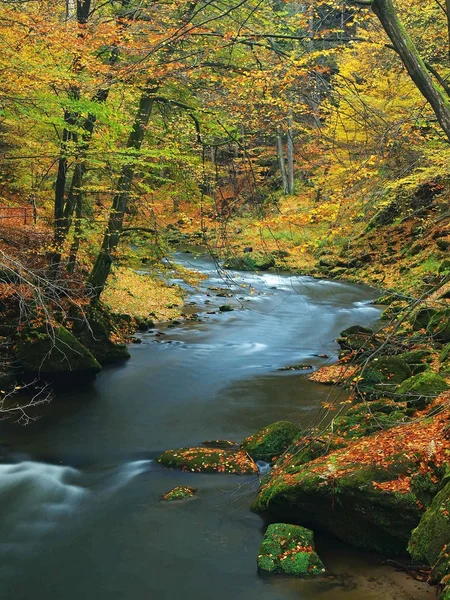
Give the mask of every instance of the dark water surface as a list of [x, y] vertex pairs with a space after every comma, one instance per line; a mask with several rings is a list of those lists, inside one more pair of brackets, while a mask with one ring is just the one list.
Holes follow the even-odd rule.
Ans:
[[[166, 335], [142, 334], [143, 344], [131, 347], [132, 358], [125, 365], [104, 370], [90, 388], [65, 392], [65, 398], [53, 403], [44, 419], [25, 429], [2, 425], [0, 436], [15, 455], [15, 463], [0, 465], [0, 597], [18, 600], [136, 600], [146, 599], [247, 600], [380, 600], [434, 597], [432, 590], [407, 579], [389, 567], [377, 565], [377, 558], [351, 550], [331, 539], [318, 537], [318, 549], [334, 577], [311, 581], [259, 576], [254, 565], [264, 526], [262, 519], [248, 510], [258, 484], [257, 477], [193, 474], [162, 469], [151, 460], [165, 448], [199, 444], [206, 439], [241, 439], [264, 425], [280, 419], [291, 419], [306, 425], [318, 418], [319, 403], [340, 392], [309, 382], [304, 373], [276, 371], [283, 366], [304, 363], [317, 367], [328, 361], [313, 354], [336, 354], [335, 338], [342, 329], [354, 324], [374, 325], [380, 310], [369, 302], [378, 294], [365, 286], [272, 274], [218, 273], [210, 259], [179, 254], [176, 259], [208, 274], [208, 280], [188, 300], [201, 307], [203, 321], [161, 331]], [[179, 484], [193, 485], [202, 491], [198, 497], [185, 503], [161, 504], [159, 496]], [[230, 286], [234, 298], [218, 298], [210, 287]], [[225, 303], [234, 305], [235, 312], [205, 315]]]

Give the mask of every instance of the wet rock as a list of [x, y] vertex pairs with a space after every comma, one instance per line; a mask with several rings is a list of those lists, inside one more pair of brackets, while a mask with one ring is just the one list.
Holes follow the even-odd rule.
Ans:
[[350, 464], [340, 468], [338, 458], [343, 450], [338, 450], [328, 455], [298, 466], [289, 464], [273, 470], [267, 480], [262, 486], [258, 497], [252, 507], [259, 512], [267, 512], [274, 518], [296, 522], [308, 527], [321, 529], [352, 545], [376, 551], [404, 555], [411, 532], [419, 522], [421, 514], [415, 494], [408, 492], [384, 489], [384, 483], [409, 474], [410, 464], [397, 458], [383, 465]]
[[398, 385], [407, 379], [411, 377], [412, 373], [410, 367], [404, 360], [397, 356], [384, 356], [372, 359], [363, 370], [361, 375], [362, 379], [358, 385], [358, 390], [369, 400], [384, 396], [390, 393], [395, 393]]
[[100, 302], [94, 302], [86, 310], [85, 318], [80, 318], [74, 322], [73, 333], [92, 354], [101, 365], [117, 363], [127, 360], [130, 356], [125, 344], [113, 342], [112, 339], [118, 335], [118, 328], [121, 321], [132, 327], [132, 322], [129, 315], [125, 315], [125, 319], [119, 316], [110, 314]]
[[228, 450], [228, 449], [196, 447], [165, 451], [156, 459], [158, 463], [164, 466], [190, 472], [210, 472], [236, 474], [256, 474], [258, 469], [255, 463], [244, 450], [236, 451]]
[[230, 440], [208, 440], [203, 442], [202, 441], [202, 445], [210, 448], [229, 449], [238, 449], [239, 445], [238, 443]]
[[270, 268], [275, 266], [275, 259], [272, 254], [259, 252], [253, 252], [232, 257], [226, 260], [224, 266], [227, 269], [250, 271], [267, 270]]
[[26, 375], [31, 378], [36, 378], [57, 383], [83, 383], [91, 379], [101, 370], [101, 366], [88, 349], [68, 330], [61, 326], [48, 333], [46, 330], [29, 330], [22, 334], [16, 346], [17, 359]]
[[413, 376], [405, 380], [399, 387], [396, 392], [397, 396], [400, 400], [406, 400], [408, 406], [417, 410], [421, 410], [431, 403], [434, 398], [443, 392], [448, 389], [448, 385], [443, 377], [431, 371], [427, 371]]
[[188, 486], [177, 486], [162, 496], [161, 500], [169, 502], [184, 500], [192, 498], [198, 493], [198, 489]]
[[260, 546], [257, 561], [259, 570], [271, 573], [283, 573], [303, 577], [322, 575], [327, 571], [315, 550], [314, 543], [314, 535], [312, 531], [296, 525], [278, 523], [269, 525]]
[[437, 494], [429, 507], [422, 517], [416, 529], [412, 533], [408, 548], [411, 555], [415, 560], [424, 561], [430, 565], [434, 565], [438, 559], [444, 545], [450, 543], [450, 482]]
[[254, 434], [248, 437], [242, 442], [241, 447], [244, 450], [255, 460], [272, 461], [274, 457], [278, 456], [284, 452], [290, 445], [294, 439], [299, 433], [299, 428], [294, 424], [288, 421], [279, 421], [265, 427]]
[[234, 311], [234, 308], [231, 306], [227, 304], [220, 306], [219, 309], [220, 312], [230, 312]]

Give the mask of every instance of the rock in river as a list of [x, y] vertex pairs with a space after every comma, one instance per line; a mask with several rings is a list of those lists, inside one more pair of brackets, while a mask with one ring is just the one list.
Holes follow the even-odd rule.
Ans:
[[294, 424], [288, 421], [279, 421], [265, 427], [256, 433], [248, 437], [242, 442], [241, 447], [256, 461], [261, 460], [270, 462], [275, 457], [283, 453], [288, 447], [299, 433], [299, 428]]
[[326, 571], [324, 565], [315, 551], [312, 531], [299, 526], [287, 524], [273, 524], [268, 527], [260, 547], [257, 561], [259, 570], [275, 573], [282, 573], [299, 576], [323, 575]]
[[166, 451], [156, 459], [158, 463], [166, 467], [180, 469], [184, 471], [199, 472], [211, 472], [235, 474], [254, 474], [258, 473], [258, 469], [255, 463], [246, 452], [242, 450], [236, 451], [218, 448], [194, 447]]

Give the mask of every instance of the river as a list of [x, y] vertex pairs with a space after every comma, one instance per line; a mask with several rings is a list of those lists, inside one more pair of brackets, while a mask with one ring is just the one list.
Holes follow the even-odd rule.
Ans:
[[[165, 449], [198, 444], [207, 439], [230, 439], [239, 441], [262, 426], [281, 419], [291, 419], [305, 426], [317, 418], [320, 403], [343, 393], [309, 381], [303, 372], [276, 370], [282, 367], [302, 363], [317, 367], [334, 358], [338, 348], [334, 340], [342, 329], [354, 324], [371, 325], [377, 322], [381, 309], [370, 303], [378, 294], [366, 286], [270, 273], [218, 272], [209, 257], [178, 252], [174, 259], [207, 275], [199, 290], [190, 291], [186, 311], [197, 311], [202, 319], [173, 327], [165, 326], [141, 335], [142, 344], [130, 346], [131, 359], [122, 366], [104, 369], [90, 387], [70, 390], [50, 405], [42, 419], [25, 428], [1, 424], [0, 441], [9, 448], [12, 459], [0, 465], [0, 598], [19, 600], [134, 600], [150, 599], [227, 600], [388, 600], [433, 598], [434, 591], [379, 563], [378, 557], [351, 549], [328, 537], [317, 535], [318, 550], [333, 576], [308, 582], [279, 576], [263, 577], [256, 572], [256, 556], [265, 526], [261, 518], [248, 510], [258, 485], [257, 477], [193, 474], [162, 469], [152, 459]], [[184, 503], [161, 503], [162, 494], [182, 483], [200, 488], [200, 496]], [[231, 298], [217, 297], [215, 288], [226, 288], [234, 294]], [[219, 305], [232, 304], [234, 311], [219, 313]]]

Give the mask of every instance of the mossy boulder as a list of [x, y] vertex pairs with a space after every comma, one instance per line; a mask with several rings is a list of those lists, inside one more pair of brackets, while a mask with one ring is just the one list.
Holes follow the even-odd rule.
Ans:
[[257, 252], [249, 252], [241, 255], [234, 256], [229, 258], [225, 261], [224, 266], [227, 269], [249, 271], [267, 270], [275, 266], [275, 259], [273, 255], [269, 253]]
[[441, 363], [445, 363], [449, 361], [450, 359], [450, 343], [443, 348], [439, 356], [439, 362]]
[[188, 486], [177, 486], [162, 496], [162, 500], [169, 502], [189, 499], [194, 497], [198, 490], [195, 488]]
[[359, 390], [367, 395], [368, 399], [379, 397], [394, 391], [399, 384], [412, 376], [411, 367], [399, 356], [383, 356], [373, 358], [363, 371], [361, 377], [363, 378], [358, 385]]
[[172, 450], [168, 450], [163, 453], [156, 459], [158, 463], [168, 468], [179, 469], [189, 472], [225, 473], [234, 474], [254, 474], [258, 473], [258, 469], [255, 463], [244, 450], [236, 451], [218, 448], [196, 447], [191, 447]]
[[252, 509], [260, 512], [267, 512], [276, 518], [300, 524], [304, 526], [325, 531], [352, 545], [381, 552], [405, 554], [411, 532], [419, 523], [421, 512], [414, 494], [409, 491], [390, 489], [391, 481], [397, 481], [410, 471], [406, 461], [395, 459], [385, 465], [347, 464], [340, 466], [338, 456], [343, 449], [293, 470], [286, 468], [274, 469], [263, 485]]
[[429, 579], [429, 583], [433, 585], [439, 585], [440, 589], [439, 600], [450, 600], [450, 543], [444, 546], [441, 551], [436, 562], [435, 563], [432, 568]]
[[450, 310], [443, 310], [435, 313], [430, 320], [427, 327], [427, 331], [432, 335], [434, 339], [445, 344], [450, 342]]
[[73, 331], [76, 336], [89, 350], [95, 357], [101, 365], [118, 363], [128, 359], [130, 355], [125, 344], [113, 341], [113, 339], [120, 337], [118, 326], [119, 322], [124, 320], [122, 316], [116, 316], [111, 314], [101, 302], [94, 302], [88, 308], [85, 315], [79, 316], [74, 319], [74, 324]]
[[434, 565], [438, 559], [444, 545], [450, 543], [450, 483], [447, 483], [443, 489], [437, 494], [429, 507], [422, 517], [417, 527], [413, 531], [408, 545], [408, 549], [411, 555], [415, 560], [424, 561], [430, 565]]
[[441, 263], [439, 267], [438, 272], [439, 274], [446, 275], [450, 274], [450, 259], [444, 259]]
[[314, 535], [312, 531], [296, 525], [278, 523], [269, 525], [260, 546], [257, 560], [258, 570], [274, 573], [283, 573], [303, 577], [322, 575], [326, 572], [325, 567], [316, 552], [314, 545]]
[[412, 317], [412, 324], [415, 331], [427, 328], [430, 321], [436, 314], [436, 310], [428, 307], [426, 307], [418, 310]]
[[363, 326], [359, 325], [354, 325], [356, 326], [351, 326], [340, 332], [340, 337], [344, 338], [349, 337], [356, 334], [360, 334], [373, 335], [374, 331], [373, 330]]
[[396, 397], [402, 401], [407, 401], [408, 406], [417, 410], [421, 410], [427, 406], [437, 396], [449, 388], [443, 377], [431, 371], [427, 371], [413, 376], [405, 380], [398, 388], [396, 392]]
[[15, 347], [17, 358], [26, 376], [56, 383], [83, 383], [91, 379], [101, 370], [101, 366], [88, 349], [70, 332], [60, 325], [52, 330], [29, 330], [21, 335]]
[[413, 350], [409, 352], [402, 353], [399, 357], [405, 362], [407, 363], [411, 370], [411, 374], [414, 375], [423, 372], [428, 368], [428, 364], [432, 359], [433, 354], [431, 350], [422, 348], [421, 349]]
[[350, 352], [358, 354], [362, 356], [368, 352], [373, 352], [380, 344], [372, 330], [361, 326], [353, 326], [341, 332], [340, 336], [336, 341], [339, 345], [341, 349], [341, 356], [348, 354]]
[[254, 434], [248, 437], [242, 442], [241, 447], [244, 450], [255, 460], [261, 460], [269, 462], [275, 457], [280, 455], [288, 448], [300, 431], [296, 425], [288, 421], [279, 421], [265, 427]]
[[335, 418], [333, 424], [333, 428], [336, 435], [349, 439], [366, 436], [378, 431], [398, 425], [408, 420], [400, 404], [391, 400], [386, 399], [367, 403], [361, 403], [352, 407], [347, 411], [346, 415]]

